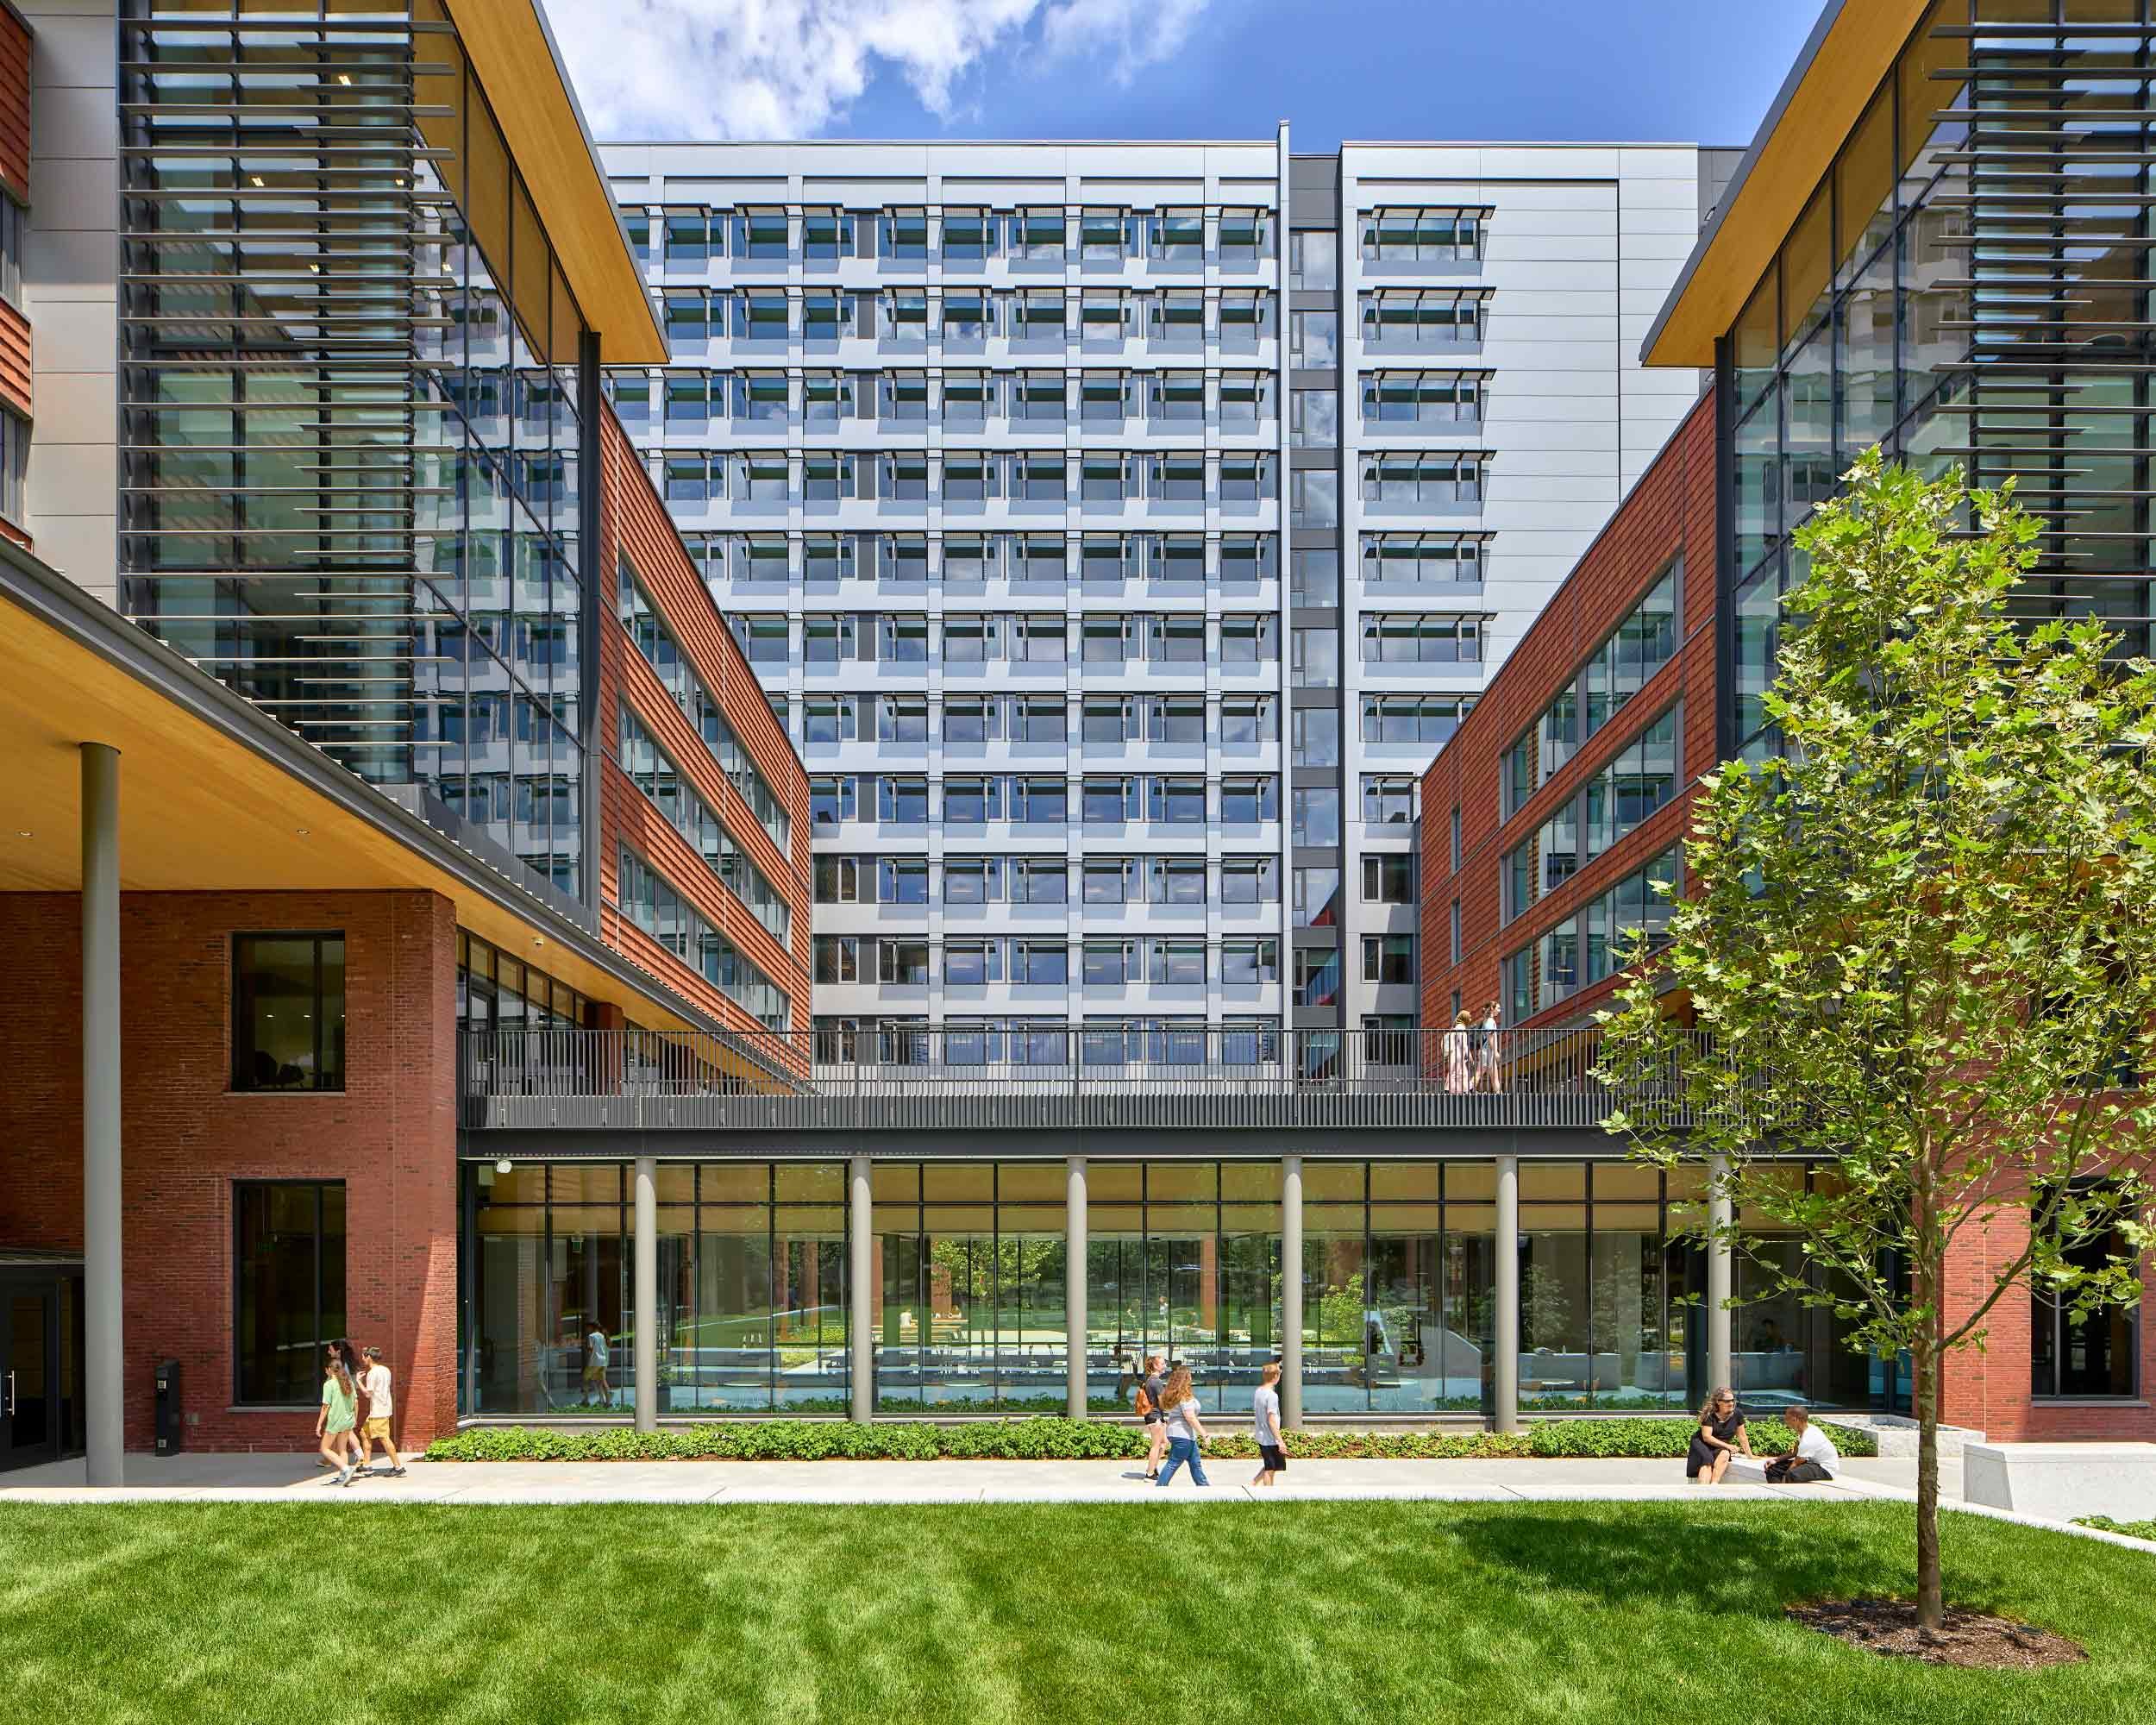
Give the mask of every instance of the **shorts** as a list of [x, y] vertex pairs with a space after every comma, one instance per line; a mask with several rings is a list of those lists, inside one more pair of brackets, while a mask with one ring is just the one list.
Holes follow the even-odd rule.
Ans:
[[369, 1417], [363, 1426], [363, 1433], [367, 1439], [379, 1440], [387, 1443], [391, 1440], [390, 1419], [386, 1416]]
[[326, 1425], [324, 1431], [324, 1438], [333, 1438], [349, 1435], [354, 1428], [350, 1422], [341, 1424], [332, 1422]]
[[594, 1359], [587, 1363], [583, 1369], [583, 1381], [587, 1383], [597, 1383], [604, 1377], [608, 1368], [606, 1363]]
[[1263, 1470], [1276, 1472], [1286, 1471], [1288, 1464], [1283, 1449], [1278, 1446], [1260, 1443]]
[[1156, 1409], [1147, 1412], [1142, 1418], [1142, 1423], [1147, 1427], [1165, 1422], [1165, 1414]]

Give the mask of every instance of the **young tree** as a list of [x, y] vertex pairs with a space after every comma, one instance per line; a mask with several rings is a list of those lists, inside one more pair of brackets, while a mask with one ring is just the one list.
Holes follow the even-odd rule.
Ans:
[[[1959, 474], [1930, 483], [1871, 453], [1795, 537], [1812, 562], [1785, 602], [1777, 678], [1764, 700], [1782, 753], [1702, 778], [1665, 951], [1639, 963], [1605, 1026], [1602, 1076], [1633, 1091], [1607, 1126], [1656, 1163], [1708, 1157], [1740, 1220], [1761, 1220], [1802, 1247], [1770, 1281], [1839, 1317], [1852, 1349], [1910, 1355], [1919, 1432], [1918, 1623], [1936, 1631], [1943, 1613], [1937, 1521], [1940, 1385], [1947, 1356], [1983, 1343], [1994, 1308], [2014, 1288], [2042, 1291], [2083, 1320], [2101, 1307], [2139, 1300], [2138, 1261], [2147, 1239], [2140, 1176], [2156, 1142], [2156, 1113], [2135, 1084], [2156, 1063], [2156, 783], [2147, 754], [2156, 731], [2156, 667], [2115, 657], [2116, 641], [2095, 621], [2016, 623], [2010, 602], [2034, 556], [2037, 526], [2004, 490], [1965, 493]], [[2013, 1248], [1950, 1296], [1945, 1270], [1957, 1240], [2004, 1220]], [[1687, 1037], [1669, 1014], [1682, 1000], [1705, 1035]], [[1788, 1177], [1793, 1159], [1815, 1164], [1812, 1182]]]

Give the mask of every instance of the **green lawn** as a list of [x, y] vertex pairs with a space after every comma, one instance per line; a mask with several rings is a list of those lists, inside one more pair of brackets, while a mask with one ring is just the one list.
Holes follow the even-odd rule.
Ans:
[[2156, 1558], [1959, 1515], [1946, 1525], [1949, 1597], [2030, 1620], [2084, 1640], [2093, 1660], [2038, 1673], [1954, 1672], [1877, 1659], [1780, 1621], [1784, 1601], [1905, 1588], [1911, 1562], [1908, 1511], [1890, 1505], [1485, 1505], [1183, 1502], [1140, 1505], [727, 1509], [224, 1505], [0, 1509], [0, 1657], [8, 1716], [27, 1722], [588, 1721], [1044, 1722], [1253, 1717], [1270, 1721], [1747, 1721], [2109, 1725], [2156, 1717]]

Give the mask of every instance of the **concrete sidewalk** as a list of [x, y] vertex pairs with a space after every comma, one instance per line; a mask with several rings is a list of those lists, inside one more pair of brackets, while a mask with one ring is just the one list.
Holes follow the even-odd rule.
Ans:
[[104, 1491], [87, 1488], [80, 1460], [0, 1475], [0, 1502], [217, 1502], [494, 1503], [702, 1502], [931, 1503], [935, 1502], [1178, 1501], [1205, 1498], [1420, 1499], [1457, 1501], [1702, 1501], [1823, 1498], [1853, 1501], [1893, 1490], [1902, 1471], [1914, 1484], [1914, 1463], [1880, 1461], [1833, 1484], [1776, 1488], [1755, 1480], [1710, 1488], [1688, 1483], [1677, 1460], [1295, 1460], [1281, 1486], [1265, 1492], [1249, 1484], [1257, 1465], [1249, 1460], [1207, 1462], [1211, 1487], [1197, 1489], [1183, 1476], [1164, 1491], [1150, 1484], [1135, 1461], [770, 1461], [412, 1463], [404, 1479], [364, 1475], [342, 1489], [307, 1455], [185, 1454], [168, 1458], [130, 1454], [123, 1488]]

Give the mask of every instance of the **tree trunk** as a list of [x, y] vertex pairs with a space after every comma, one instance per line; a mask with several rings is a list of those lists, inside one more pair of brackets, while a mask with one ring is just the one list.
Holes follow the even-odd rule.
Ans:
[[1917, 1612], [1919, 1629], [1928, 1636], [1943, 1628], [1943, 1586], [1938, 1522], [1939, 1488], [1938, 1427], [1940, 1352], [1933, 1337], [1926, 1334], [1913, 1349], [1914, 1389], [1920, 1435], [1917, 1501]]

